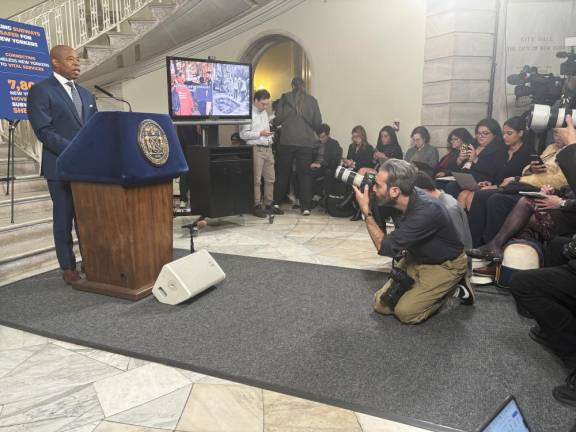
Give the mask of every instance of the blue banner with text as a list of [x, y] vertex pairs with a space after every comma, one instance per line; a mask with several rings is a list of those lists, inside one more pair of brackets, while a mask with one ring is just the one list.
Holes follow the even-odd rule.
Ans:
[[36, 83], [50, 76], [51, 70], [48, 48], [45, 33], [43, 28], [4, 19], [0, 19], [0, 118], [11, 120], [27, 120], [26, 105], [29, 89]]

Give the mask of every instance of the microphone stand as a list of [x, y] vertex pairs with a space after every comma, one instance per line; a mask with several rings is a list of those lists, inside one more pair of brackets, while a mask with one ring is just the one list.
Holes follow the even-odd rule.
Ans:
[[123, 99], [119, 98], [115, 96], [111, 93], [101, 87], [97, 85], [94, 85], [94, 89], [95, 88], [109, 97], [113, 99], [127, 104], [129, 108], [129, 112], [133, 112], [131, 104], [127, 101]]
[[8, 147], [7, 170], [7, 176], [0, 178], [0, 182], [5, 181], [7, 186], [5, 195], [11, 195], [11, 224], [14, 224], [14, 199], [15, 201], [14, 193], [15, 171], [15, 130], [20, 120], [8, 120], [9, 125], [8, 132]]
[[198, 236], [199, 232], [199, 230], [197, 226], [199, 222], [205, 219], [205, 216], [201, 216], [193, 222], [189, 224], [184, 225], [180, 228], [187, 229], [189, 229], [190, 235], [190, 252], [192, 255], [195, 251], [194, 240], [194, 238]]

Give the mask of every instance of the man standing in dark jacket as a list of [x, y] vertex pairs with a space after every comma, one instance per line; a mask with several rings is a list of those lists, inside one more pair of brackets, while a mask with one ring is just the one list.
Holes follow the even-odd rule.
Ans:
[[274, 190], [274, 201], [277, 206], [287, 192], [293, 161], [296, 160], [296, 173], [299, 183], [301, 213], [306, 216], [310, 215], [312, 196], [312, 188], [311, 165], [315, 159], [317, 138], [316, 134], [322, 123], [322, 119], [318, 104], [315, 98], [307, 94], [304, 81], [297, 77], [292, 80], [292, 91], [282, 95], [276, 114], [275, 123], [282, 127], [278, 149], [278, 173]]

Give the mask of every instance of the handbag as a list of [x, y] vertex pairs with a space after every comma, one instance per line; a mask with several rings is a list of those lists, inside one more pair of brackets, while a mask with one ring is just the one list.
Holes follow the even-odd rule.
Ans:
[[540, 188], [534, 186], [526, 183], [514, 181], [515, 182], [511, 182], [503, 188], [501, 188], [500, 192], [506, 194], [511, 194], [509, 195], [517, 194], [520, 192], [539, 192]]

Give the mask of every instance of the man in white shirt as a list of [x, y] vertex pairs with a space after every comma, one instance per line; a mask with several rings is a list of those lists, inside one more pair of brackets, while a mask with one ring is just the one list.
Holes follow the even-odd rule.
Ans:
[[[258, 217], [265, 218], [266, 214], [263, 205], [270, 211], [276, 214], [284, 214], [277, 205], [272, 207], [273, 201], [273, 193], [275, 178], [274, 157], [271, 146], [272, 142], [273, 132], [271, 132], [267, 110], [270, 104], [270, 93], [264, 89], [254, 92], [254, 100], [251, 123], [241, 127], [240, 136], [249, 145], [253, 146], [254, 182], [254, 197], [255, 205], [253, 214]], [[264, 198], [261, 197], [261, 185], [262, 177], [264, 180]]]

